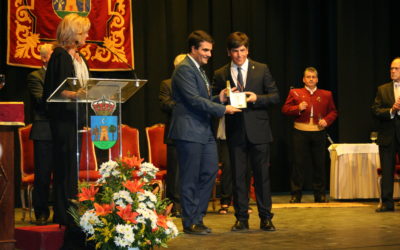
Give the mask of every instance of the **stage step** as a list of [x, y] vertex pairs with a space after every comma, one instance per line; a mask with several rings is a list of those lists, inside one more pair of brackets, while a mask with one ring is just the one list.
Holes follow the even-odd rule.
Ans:
[[31, 226], [19, 227], [15, 228], [15, 235], [16, 243], [15, 248], [22, 250], [58, 250], [62, 246], [64, 235], [64, 228], [59, 228], [58, 224], [53, 225], [37, 226]]

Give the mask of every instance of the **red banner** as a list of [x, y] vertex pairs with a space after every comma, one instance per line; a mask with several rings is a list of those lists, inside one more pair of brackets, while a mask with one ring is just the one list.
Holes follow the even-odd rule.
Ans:
[[91, 22], [91, 26], [89, 33], [88, 42], [92, 41], [103, 44], [106, 48], [93, 44], [87, 43], [80, 51], [88, 61], [90, 69], [100, 71], [131, 70], [126, 64], [134, 66], [133, 31], [131, 0], [8, 0], [8, 32], [7, 63], [10, 65], [32, 67], [41, 67], [39, 48], [43, 43], [55, 42], [57, 26], [63, 17], [70, 13], [77, 13], [83, 16], [88, 16]]
[[20, 125], [25, 126], [24, 119], [24, 103], [22, 102], [0, 102], [0, 125]]

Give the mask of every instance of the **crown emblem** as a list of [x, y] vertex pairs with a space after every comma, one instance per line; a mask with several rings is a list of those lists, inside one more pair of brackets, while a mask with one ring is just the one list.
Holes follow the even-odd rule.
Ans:
[[109, 100], [105, 99], [104, 95], [103, 98], [92, 102], [91, 105], [92, 110], [99, 116], [109, 116], [115, 111], [116, 107], [116, 102]]

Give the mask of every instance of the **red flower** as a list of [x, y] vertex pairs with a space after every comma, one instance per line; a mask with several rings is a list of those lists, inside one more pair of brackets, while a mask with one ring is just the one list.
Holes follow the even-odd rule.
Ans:
[[144, 183], [139, 180], [129, 181], [131, 180], [129, 180], [125, 182], [124, 181], [123, 186], [126, 187], [130, 192], [134, 193], [139, 192], [143, 192], [145, 191], [141, 188], [144, 186]]
[[135, 179], [139, 177], [139, 171], [137, 170], [133, 170], [132, 173], [131, 172], [133, 178]]
[[121, 160], [121, 162], [125, 164], [129, 168], [139, 167], [144, 159], [145, 158], [139, 159], [138, 157], [134, 156], [132, 157], [123, 157]]
[[168, 229], [167, 223], [168, 219], [168, 217], [160, 214], [159, 216], [158, 214], [157, 226], [163, 227], [164, 229]]
[[106, 216], [108, 214], [112, 213], [114, 206], [113, 204], [105, 204], [101, 205], [97, 203], [94, 203], [95, 211], [97, 216]]
[[88, 188], [83, 187], [81, 190], [81, 193], [78, 194], [79, 200], [80, 201], [84, 201], [89, 200], [94, 201], [95, 196], [99, 189], [94, 187], [96, 186], [92, 185]]
[[124, 220], [135, 224], [139, 223], [134, 219], [140, 214], [136, 212], [132, 212], [132, 208], [130, 204], [124, 208], [120, 206], [117, 206], [117, 209], [120, 211], [116, 213]]

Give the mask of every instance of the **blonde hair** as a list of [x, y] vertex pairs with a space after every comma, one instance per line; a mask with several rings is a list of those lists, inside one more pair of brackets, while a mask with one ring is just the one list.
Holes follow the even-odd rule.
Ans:
[[39, 48], [40, 55], [42, 58], [47, 56], [53, 49], [54, 45], [47, 43], [42, 45]]
[[75, 47], [76, 43], [79, 39], [79, 37], [83, 35], [89, 31], [91, 24], [89, 18], [80, 16], [77, 14], [73, 13], [65, 16], [58, 26], [57, 31], [56, 37], [58, 45], [64, 47]]
[[186, 57], [186, 54], [180, 54], [176, 56], [174, 60], [174, 65], [175, 67], [181, 63]]

